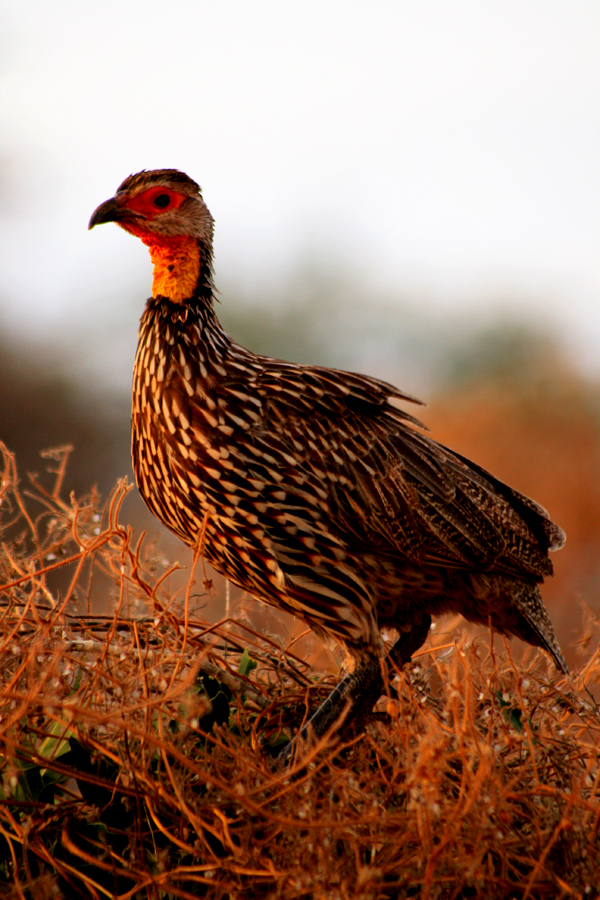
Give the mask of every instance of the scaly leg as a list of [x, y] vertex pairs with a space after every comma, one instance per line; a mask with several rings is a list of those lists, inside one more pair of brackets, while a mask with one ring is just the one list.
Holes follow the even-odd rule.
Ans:
[[[370, 712], [381, 695], [384, 687], [380, 658], [375, 658], [360, 666], [341, 681], [292, 740], [278, 756], [278, 761], [287, 765], [294, 757], [300, 744], [310, 738], [317, 740], [324, 735], [346, 709], [349, 705], [348, 717], [341, 728], [352, 726], [356, 731], [365, 716]], [[401, 668], [410, 660], [414, 652], [420, 648], [426, 639], [431, 625], [431, 616], [423, 615], [420, 622], [409, 632], [403, 632], [387, 656], [387, 660]]]

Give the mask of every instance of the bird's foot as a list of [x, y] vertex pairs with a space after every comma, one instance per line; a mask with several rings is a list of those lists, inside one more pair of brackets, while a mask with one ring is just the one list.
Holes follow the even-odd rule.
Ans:
[[[384, 686], [382, 660], [375, 658], [360, 666], [352, 673], [342, 680], [290, 742], [282, 749], [277, 758], [278, 766], [289, 766], [300, 754], [300, 749], [318, 741], [338, 724], [337, 737], [347, 737], [349, 733], [358, 733], [364, 726], [364, 722], [382, 693]], [[402, 633], [385, 659], [401, 669], [426, 640], [431, 623], [431, 616], [423, 615], [420, 622], [409, 631]]]

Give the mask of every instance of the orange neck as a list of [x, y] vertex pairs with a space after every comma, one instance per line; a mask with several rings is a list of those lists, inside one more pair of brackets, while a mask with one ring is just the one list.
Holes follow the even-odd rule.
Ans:
[[141, 236], [142, 240], [148, 247], [154, 267], [153, 284], [152, 291], [153, 297], [164, 296], [177, 303], [182, 303], [192, 297], [197, 286], [200, 273], [200, 250], [197, 239], [190, 237], [159, 238], [147, 235]]

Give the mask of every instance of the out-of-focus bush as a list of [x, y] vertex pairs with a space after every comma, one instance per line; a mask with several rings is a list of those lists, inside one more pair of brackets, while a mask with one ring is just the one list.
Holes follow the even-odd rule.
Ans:
[[481, 344], [472, 346], [471, 361], [466, 353], [457, 381], [436, 396], [423, 417], [437, 439], [476, 461], [499, 477], [542, 504], [567, 534], [566, 546], [553, 556], [555, 576], [547, 581], [543, 593], [563, 645], [569, 645], [581, 624], [580, 601], [600, 613], [600, 389], [582, 378], [556, 345], [518, 336], [518, 340], [507, 341], [507, 335], [499, 332], [494, 342], [493, 335], [485, 335], [491, 353], [481, 356]]

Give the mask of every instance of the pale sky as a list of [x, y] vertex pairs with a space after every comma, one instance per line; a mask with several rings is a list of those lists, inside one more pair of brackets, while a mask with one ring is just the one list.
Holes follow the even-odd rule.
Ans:
[[90, 341], [106, 310], [123, 301], [123, 284], [142, 285], [131, 297], [131, 322], [139, 316], [151, 279], [146, 249], [112, 226], [86, 231], [89, 215], [129, 173], [143, 168], [178, 167], [200, 182], [216, 223], [216, 280], [269, 284], [311, 249], [359, 264], [367, 282], [417, 296], [432, 316], [463, 309], [476, 320], [502, 304], [530, 318], [552, 322], [588, 368], [600, 374], [600, 10], [599, 0], [452, 0], [358, 0], [171, 0], [104, 0], [99, 4], [82, 0], [4, 0], [0, 33], [0, 251], [1, 257], [0, 324], [25, 331], [35, 328], [50, 341], [78, 332]]

